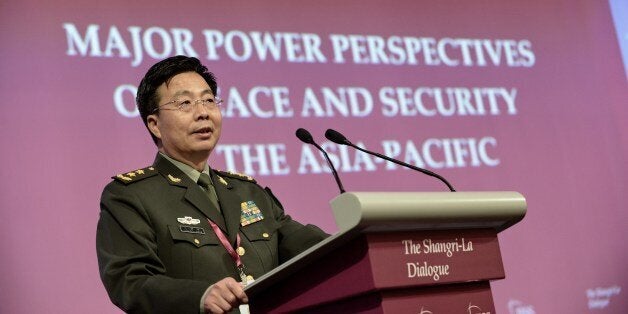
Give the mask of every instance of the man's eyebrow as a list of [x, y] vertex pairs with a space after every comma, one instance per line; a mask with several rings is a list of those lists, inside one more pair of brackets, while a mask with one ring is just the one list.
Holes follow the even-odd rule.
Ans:
[[[178, 91], [173, 94], [174, 97], [183, 96], [190, 96], [194, 94], [194, 93], [188, 90], [180, 90], [182, 91]], [[214, 95], [213, 94], [212, 90], [208, 88], [209, 89], [202, 90], [200, 94], [203, 95], [210, 94]]]

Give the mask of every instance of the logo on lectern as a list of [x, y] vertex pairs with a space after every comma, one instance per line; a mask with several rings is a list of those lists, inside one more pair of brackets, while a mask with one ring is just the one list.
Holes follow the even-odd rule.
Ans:
[[491, 314], [491, 312], [490, 311], [486, 312], [482, 311], [482, 310], [479, 306], [473, 305], [470, 301], [468, 308], [468, 313], [471, 314]]
[[419, 313], [417, 314], [434, 314], [431, 311], [423, 309], [425, 308], [423, 307], [421, 307], [421, 309]]

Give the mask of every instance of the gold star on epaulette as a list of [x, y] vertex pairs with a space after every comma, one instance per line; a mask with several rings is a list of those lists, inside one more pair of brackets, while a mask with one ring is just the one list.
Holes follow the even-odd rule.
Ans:
[[219, 172], [228, 177], [234, 178], [247, 181], [254, 183], [256, 183], [255, 179], [250, 176], [232, 171], [219, 171]]
[[121, 174], [119, 174], [115, 177], [125, 181], [132, 181], [132, 178], [127, 177]]
[[231, 171], [229, 171], [230, 174], [238, 176], [246, 179], [250, 181], [251, 181], [255, 180], [250, 176], [244, 174]]
[[148, 167], [124, 173], [118, 174], [112, 178], [116, 180], [125, 184], [129, 184], [157, 174], [157, 172], [154, 167]]

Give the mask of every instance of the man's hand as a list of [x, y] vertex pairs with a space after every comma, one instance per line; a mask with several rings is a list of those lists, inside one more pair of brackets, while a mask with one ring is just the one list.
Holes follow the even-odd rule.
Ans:
[[227, 277], [217, 282], [211, 286], [204, 300], [204, 308], [206, 313], [225, 313], [236, 308], [241, 304], [248, 303], [248, 299], [241, 284], [231, 277]]

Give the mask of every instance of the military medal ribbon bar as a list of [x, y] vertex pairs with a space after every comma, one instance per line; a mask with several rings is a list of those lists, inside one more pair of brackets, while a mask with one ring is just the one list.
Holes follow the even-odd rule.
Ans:
[[260, 210], [257, 206], [253, 201], [241, 202], [241, 226], [245, 226], [264, 219], [264, 218]]

